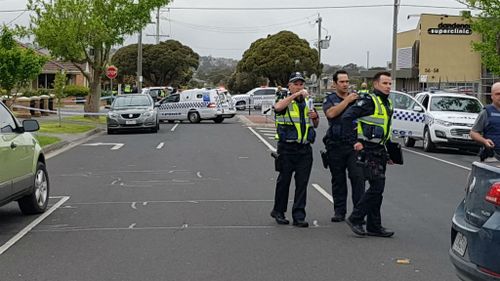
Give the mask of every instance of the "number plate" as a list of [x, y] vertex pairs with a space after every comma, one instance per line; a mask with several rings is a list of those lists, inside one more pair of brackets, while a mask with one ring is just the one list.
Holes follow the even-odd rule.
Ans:
[[135, 125], [136, 123], [136, 121], [134, 120], [127, 120], [126, 123], [126, 125]]
[[452, 249], [462, 256], [464, 256], [467, 246], [467, 239], [464, 235], [459, 232], [458, 232], [453, 244]]
[[464, 134], [461, 136], [465, 139], [466, 139], [470, 140], [471, 138], [469, 134]]

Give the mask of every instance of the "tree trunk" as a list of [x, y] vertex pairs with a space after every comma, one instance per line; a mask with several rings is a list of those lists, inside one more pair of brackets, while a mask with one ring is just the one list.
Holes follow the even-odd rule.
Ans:
[[[96, 69], [92, 69], [90, 85], [90, 91], [84, 107], [84, 112], [97, 113], [100, 111], [101, 86], [101, 78], [103, 66], [101, 66], [101, 62], [102, 50], [96, 47], [94, 50], [95, 57], [94, 62]], [[85, 117], [90, 117], [97, 118], [97, 115], [85, 115]]]

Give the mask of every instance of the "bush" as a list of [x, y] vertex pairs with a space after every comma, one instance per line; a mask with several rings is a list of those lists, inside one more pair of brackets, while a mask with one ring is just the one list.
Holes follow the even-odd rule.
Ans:
[[64, 96], [86, 97], [89, 93], [89, 88], [83, 86], [75, 85], [67, 85], [64, 89]]
[[29, 97], [38, 96], [38, 91], [31, 89], [27, 89], [22, 91], [22, 95], [25, 97]]
[[37, 94], [38, 96], [45, 95], [49, 95], [53, 93], [53, 89], [49, 89], [41, 88], [37, 90]]

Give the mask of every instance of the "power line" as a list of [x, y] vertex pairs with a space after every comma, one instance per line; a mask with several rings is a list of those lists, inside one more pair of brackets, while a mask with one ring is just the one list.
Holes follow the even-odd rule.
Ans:
[[[174, 10], [201, 10], [224, 11], [251, 11], [274, 10], [308, 10], [331, 9], [342, 9], [365, 8], [371, 8], [392, 7], [392, 4], [374, 4], [370, 5], [354, 5], [332, 6], [323, 6], [303, 7], [305, 6], [297, 7], [170, 7], [162, 11], [167, 11], [167, 9]], [[405, 4], [400, 4], [401, 7], [431, 8], [440, 9], [456, 9], [460, 10], [467, 9], [472, 9], [469, 7], [461, 7], [441, 6], [427, 5]]]
[[22, 12], [31, 11], [28, 9], [17, 9], [15, 10], [0, 10], [0, 13], [15, 13]]

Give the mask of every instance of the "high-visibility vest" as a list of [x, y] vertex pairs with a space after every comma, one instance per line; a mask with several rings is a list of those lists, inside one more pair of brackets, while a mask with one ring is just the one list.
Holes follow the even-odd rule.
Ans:
[[391, 117], [393, 108], [391, 100], [389, 98], [389, 107], [390, 113], [384, 105], [380, 97], [379, 97], [374, 94], [370, 93], [369, 96], [371, 97], [375, 107], [374, 113], [371, 115], [358, 118], [357, 133], [358, 131], [358, 138], [368, 142], [381, 144], [385, 144], [391, 137]]
[[[311, 121], [309, 117], [308, 98], [305, 99], [304, 114], [304, 118], [302, 123], [301, 119], [299, 106], [294, 99], [288, 106], [285, 113], [281, 115], [276, 114], [275, 119], [275, 123], [277, 130], [275, 138], [276, 140], [288, 142], [295, 142], [304, 144], [310, 142], [308, 139], [308, 134], [311, 127]], [[290, 126], [296, 129], [297, 135], [297, 139], [287, 139], [285, 135], [285, 139], [280, 139], [280, 135], [281, 136], [286, 134], [281, 134], [279, 130], [282, 129], [282, 126]], [[305, 126], [304, 135], [302, 133], [301, 126]]]
[[370, 93], [368, 89], [362, 89], [357, 92], [360, 94], [369, 94]]

